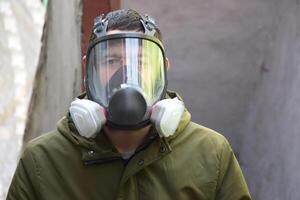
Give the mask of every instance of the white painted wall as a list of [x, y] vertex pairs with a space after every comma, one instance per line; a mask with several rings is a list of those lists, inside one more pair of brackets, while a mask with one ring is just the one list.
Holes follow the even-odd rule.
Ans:
[[37, 64], [41, 44], [40, 41], [44, 19], [44, 8], [39, 0], [1, 0], [0, 3], [0, 89], [1, 93], [0, 98], [0, 173], [0, 200], [4, 199], [14, 171], [15, 169], [22, 143], [29, 100], [31, 95], [33, 79]]

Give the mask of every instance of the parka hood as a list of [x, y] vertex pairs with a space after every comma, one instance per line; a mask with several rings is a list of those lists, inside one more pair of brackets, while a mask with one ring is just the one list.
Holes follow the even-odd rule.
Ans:
[[[100, 132], [95, 139], [90, 139], [80, 136], [73, 122], [69, 113], [57, 123], [57, 125], [58, 131], [71, 141], [73, 143], [84, 148], [90, 149], [99, 150], [94, 148], [100, 145], [96, 143], [101, 143], [101, 149], [103, 150], [104, 145], [108, 150], [111, 150], [115, 148], [110, 144], [110, 143], [108, 139], [103, 132], [104, 131], [100, 131]], [[181, 118], [180, 122], [176, 131], [173, 135], [166, 138], [167, 141], [172, 139], [182, 132], [189, 123], [191, 119], [191, 116], [187, 109], [185, 108], [184, 112]], [[174, 98], [176, 97], [182, 101], [183, 101], [181, 97], [175, 92], [171, 91], [167, 91], [166, 98]], [[79, 96], [82, 98], [84, 94]], [[155, 131], [157, 130], [153, 130], [151, 131]]]

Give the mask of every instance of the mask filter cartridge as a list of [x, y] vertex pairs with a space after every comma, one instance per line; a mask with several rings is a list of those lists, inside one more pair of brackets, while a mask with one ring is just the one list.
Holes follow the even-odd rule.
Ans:
[[83, 99], [76, 99], [76, 100], [72, 102], [70, 108], [69, 107], [70, 114], [75, 125], [80, 135], [87, 138], [95, 138], [97, 134], [101, 129], [104, 124], [105, 124], [106, 120], [104, 112], [105, 112], [103, 107], [99, 105], [99, 104], [89, 100]]
[[175, 99], [165, 99], [158, 102], [153, 106], [151, 116], [151, 120], [152, 122], [155, 126], [161, 138], [162, 137], [168, 137], [174, 134], [179, 124], [182, 115], [184, 111], [184, 105], [182, 101], [178, 100], [178, 98], [173, 98]]
[[[72, 102], [69, 110], [73, 121], [80, 135], [87, 138], [95, 138], [103, 126], [106, 122], [105, 112], [104, 108], [97, 103], [86, 99], [77, 99]], [[165, 99], [158, 102], [152, 107], [152, 112], [150, 117], [151, 121], [155, 126], [161, 138], [162, 137], [168, 137], [174, 134], [179, 124], [181, 118], [184, 111], [184, 103], [176, 98], [172, 99]]]

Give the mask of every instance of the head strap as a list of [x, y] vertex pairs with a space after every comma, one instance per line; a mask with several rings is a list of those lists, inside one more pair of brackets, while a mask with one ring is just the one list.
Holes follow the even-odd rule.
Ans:
[[94, 26], [93, 30], [94, 34], [98, 37], [96, 38], [101, 37], [107, 35], [107, 31], [108, 19], [105, 17], [104, 19], [104, 14], [101, 15], [96, 17], [94, 21]]
[[153, 18], [146, 14], [145, 16], [141, 16], [141, 20], [140, 20], [144, 27], [145, 33], [146, 35], [153, 36], [155, 35], [157, 26], [155, 22], [154, 18]]
[[[107, 35], [107, 28], [109, 19], [102, 14], [102, 15], [96, 17], [94, 21], [93, 33], [98, 37], [97, 38]], [[141, 14], [141, 18], [140, 20], [144, 28], [145, 32], [144, 34], [150, 36], [154, 36], [156, 32], [157, 26], [155, 22], [154, 18], [153, 18], [146, 14], [147, 15], [142, 16]]]

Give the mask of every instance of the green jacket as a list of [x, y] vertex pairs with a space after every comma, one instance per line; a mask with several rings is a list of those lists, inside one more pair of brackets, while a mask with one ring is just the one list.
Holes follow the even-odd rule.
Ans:
[[238, 163], [228, 142], [223, 136], [211, 130], [190, 121], [190, 115], [186, 110], [177, 130], [173, 136], [166, 138], [158, 138], [156, 132], [153, 128], [147, 141], [129, 161], [126, 165], [120, 155], [102, 132], [92, 141], [79, 136], [70, 118], [66, 117], [59, 121], [57, 130], [41, 136], [29, 142], [19, 162], [8, 193], [7, 200], [105, 200], [120, 199], [133, 200], [137, 199], [146, 200], [183, 200], [187, 199], [212, 200], [246, 200], [251, 199], [245, 181]]

